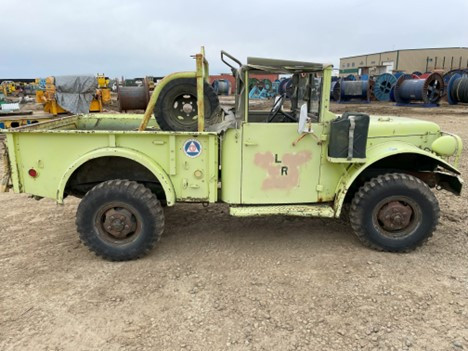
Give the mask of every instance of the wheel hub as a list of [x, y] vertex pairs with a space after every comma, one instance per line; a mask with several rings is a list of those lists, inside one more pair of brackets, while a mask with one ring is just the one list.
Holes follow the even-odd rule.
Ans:
[[104, 213], [104, 217], [103, 228], [108, 234], [116, 238], [125, 238], [129, 234], [135, 231], [136, 227], [136, 223], [129, 211], [125, 209], [121, 209], [111, 208]]
[[413, 211], [410, 205], [406, 205], [399, 201], [391, 201], [385, 205], [381, 208], [378, 214], [378, 218], [383, 225], [384, 229], [392, 231], [401, 230], [405, 228], [410, 224]]
[[191, 104], [187, 103], [183, 105], [183, 112], [187, 114], [190, 114], [193, 110], [193, 108]]
[[195, 97], [189, 94], [185, 94], [177, 97], [174, 100], [172, 113], [174, 118], [175, 118], [181, 123], [192, 123], [197, 117], [197, 101]]

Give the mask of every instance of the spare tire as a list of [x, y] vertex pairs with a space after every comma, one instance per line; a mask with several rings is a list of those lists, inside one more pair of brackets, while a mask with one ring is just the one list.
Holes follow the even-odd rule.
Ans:
[[[198, 125], [197, 86], [195, 78], [181, 78], [170, 81], [161, 91], [155, 106], [154, 112], [157, 123], [162, 130], [169, 131], [197, 131]], [[216, 124], [219, 120], [219, 101], [217, 95], [209, 84], [205, 82], [204, 87], [205, 126]]]

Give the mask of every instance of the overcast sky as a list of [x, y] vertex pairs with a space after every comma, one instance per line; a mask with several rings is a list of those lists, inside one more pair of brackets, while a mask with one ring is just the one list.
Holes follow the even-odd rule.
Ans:
[[233, 1], [131, 0], [0, 0], [2, 34], [0, 44], [0, 78], [30, 78], [67, 74], [94, 74], [101, 72], [111, 77], [160, 76], [174, 71], [193, 70], [195, 62], [189, 57], [198, 51], [201, 45], [205, 45], [212, 74], [229, 71], [219, 59], [219, 50], [224, 49], [245, 62], [247, 56], [267, 57], [332, 63], [338, 67], [340, 57], [397, 49], [431, 47], [468, 46], [468, 0], [381, 1], [377, 0], [274, 0], [266, 1], [244, 0]]

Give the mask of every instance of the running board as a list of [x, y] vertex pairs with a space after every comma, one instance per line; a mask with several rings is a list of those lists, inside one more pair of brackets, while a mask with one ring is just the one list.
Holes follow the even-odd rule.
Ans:
[[299, 216], [306, 217], [324, 217], [331, 218], [335, 217], [335, 210], [328, 204], [299, 205], [295, 204], [293, 205], [252, 205], [230, 206], [230, 215], [240, 217], [258, 216], [277, 215]]

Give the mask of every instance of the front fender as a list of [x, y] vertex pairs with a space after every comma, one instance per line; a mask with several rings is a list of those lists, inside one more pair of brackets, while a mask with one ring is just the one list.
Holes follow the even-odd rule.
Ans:
[[159, 181], [165, 193], [168, 207], [175, 204], [175, 191], [172, 183], [169, 177], [162, 167], [160, 166], [150, 158], [138, 151], [131, 149], [115, 147], [111, 148], [103, 148], [91, 151], [78, 159], [72, 164], [68, 168], [62, 176], [57, 190], [56, 199], [57, 203], [63, 203], [64, 193], [67, 182], [75, 171], [82, 165], [88, 161], [97, 158], [110, 156], [127, 158], [139, 163], [150, 171]]
[[334, 202], [335, 216], [339, 218], [344, 200], [348, 190], [359, 175], [363, 172], [370, 166], [376, 162], [390, 156], [401, 154], [416, 154], [433, 159], [443, 168], [459, 175], [460, 171], [455, 168], [444, 160], [436, 156], [432, 153], [421, 149], [411, 144], [393, 141], [379, 144], [367, 149], [367, 155], [366, 162], [361, 164], [354, 164], [349, 167], [338, 183], [335, 193], [337, 195]]

